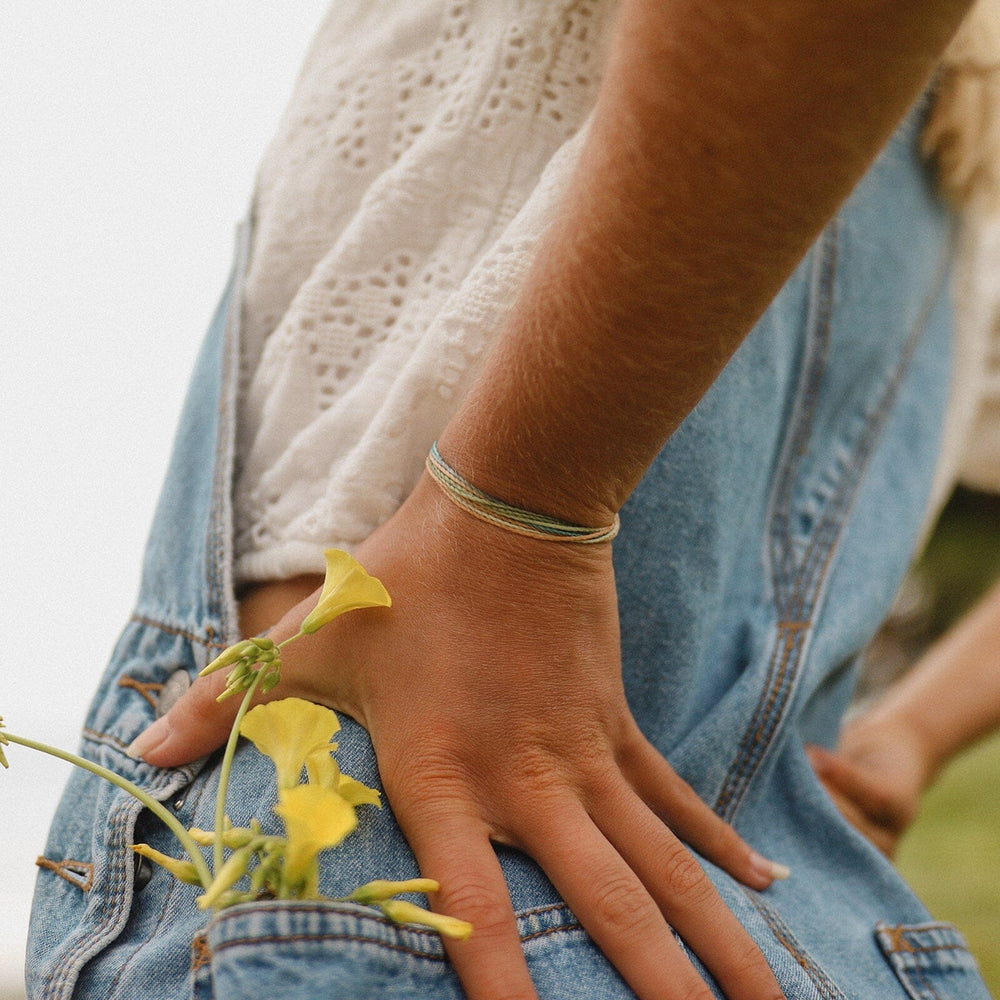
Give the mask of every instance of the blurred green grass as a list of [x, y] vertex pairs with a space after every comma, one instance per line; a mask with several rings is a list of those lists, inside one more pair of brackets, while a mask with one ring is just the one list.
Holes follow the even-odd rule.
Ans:
[[[1000, 733], [976, 746], [952, 762], [926, 796], [920, 816], [901, 844], [898, 866], [936, 918], [955, 923], [968, 940], [992, 993], [1000, 998]], [[971, 606], [1000, 575], [1000, 498], [959, 489], [948, 504], [915, 571], [930, 597], [925, 638], [932, 639]]]
[[903, 842], [898, 860], [900, 870], [937, 918], [955, 923], [965, 936], [994, 995], [1000, 996], [1000, 781], [1000, 737], [993, 737], [956, 760], [926, 796], [921, 815]]

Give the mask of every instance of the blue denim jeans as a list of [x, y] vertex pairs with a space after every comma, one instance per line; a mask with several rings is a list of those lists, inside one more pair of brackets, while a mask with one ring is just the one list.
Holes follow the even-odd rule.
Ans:
[[[849, 827], [820, 787], [802, 750], [805, 740], [832, 744], [853, 686], [856, 655], [878, 626], [907, 567], [926, 503], [948, 389], [950, 317], [947, 289], [951, 220], [936, 202], [916, 149], [919, 108], [905, 124], [807, 256], [705, 398], [668, 443], [625, 508], [615, 550], [628, 698], [641, 728], [693, 787], [761, 851], [791, 865], [793, 877], [760, 894], [705, 863], [719, 891], [762, 948], [789, 998], [987, 998], [974, 962], [954, 928], [934, 922], [885, 858]], [[393, 925], [366, 908], [342, 903], [262, 901], [229, 909], [212, 921], [194, 905], [198, 890], [137, 865], [128, 845], [139, 840], [176, 855], [174, 838], [130, 797], [85, 773], [76, 773], [61, 801], [38, 880], [27, 960], [32, 998], [306, 998], [459, 1000], [463, 993], [433, 932]], [[198, 361], [145, 560], [142, 591], [85, 723], [83, 753], [146, 787], [188, 826], [211, 827], [218, 758], [173, 771], [128, 759], [124, 748], [152, 721], [166, 684], [198, 669], [239, 634], [231, 576], [231, 489], [240, 281], [247, 254], [244, 234], [234, 274]], [[529, 966], [543, 1000], [633, 996], [532, 860], [500, 847]], [[364, 810], [361, 827], [324, 866], [321, 891], [332, 898], [373, 877], [412, 878], [417, 867], [388, 804], [382, 811]], [[254, 816], [274, 825], [275, 784], [270, 763], [245, 746], [239, 752], [228, 812], [239, 826]], [[346, 719], [339, 756], [344, 770], [377, 787], [380, 778], [366, 731]]]

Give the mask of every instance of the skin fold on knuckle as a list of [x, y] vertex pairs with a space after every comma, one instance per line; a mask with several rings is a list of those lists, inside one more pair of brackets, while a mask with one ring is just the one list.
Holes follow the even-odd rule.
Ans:
[[627, 929], [629, 934], [638, 938], [655, 936], [665, 932], [665, 924], [650, 896], [634, 878], [624, 873], [614, 872], [594, 879], [594, 886], [592, 890], [591, 917], [596, 924], [592, 932], [600, 936], [602, 928], [611, 928], [620, 931]]
[[516, 936], [516, 931], [510, 911], [510, 899], [505, 885], [486, 878], [467, 876], [461, 880], [443, 881], [441, 890], [437, 895], [437, 903], [441, 910], [471, 923], [474, 928], [474, 939], [482, 945], [486, 940]]
[[687, 907], [696, 907], [704, 905], [711, 901], [714, 896], [713, 887], [696, 858], [682, 844], [678, 843], [666, 851], [661, 861], [662, 876], [665, 884], [669, 887], [671, 894]]

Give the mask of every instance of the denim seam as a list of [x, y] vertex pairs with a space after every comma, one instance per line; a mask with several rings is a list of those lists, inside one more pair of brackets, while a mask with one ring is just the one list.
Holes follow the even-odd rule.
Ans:
[[116, 923], [121, 929], [127, 921], [128, 912], [120, 906], [120, 897], [127, 897], [131, 887], [131, 865], [124, 865], [127, 844], [117, 842], [124, 839], [123, 830], [131, 828], [140, 810], [140, 803], [124, 800], [112, 816], [109, 826], [106, 878], [107, 894], [97, 921], [70, 946], [64, 954], [52, 978], [60, 992], [68, 986], [70, 994], [86, 961], [106, 946], [106, 930], [113, 933]]
[[119, 749], [127, 749], [128, 745], [126, 742], [111, 734], [96, 730], [89, 727], [84, 727], [81, 732], [84, 739], [88, 741], [104, 745], [113, 745]]
[[237, 252], [228, 313], [223, 335], [221, 387], [218, 409], [219, 418], [209, 534], [207, 541], [208, 562], [206, 580], [210, 596], [210, 612], [218, 616], [227, 638], [232, 641], [237, 637], [233, 633], [239, 629], [232, 575], [233, 518], [232, 497], [237, 411], [236, 395], [242, 334], [243, 291], [248, 264], [252, 224], [252, 216], [240, 226], [237, 241]]
[[153, 628], [165, 633], [181, 637], [205, 647], [207, 650], [224, 649], [227, 644], [216, 638], [216, 633], [213, 627], [207, 626], [203, 636], [182, 627], [138, 614], [132, 614], [130, 622]]
[[176, 891], [177, 881], [171, 877], [167, 890], [164, 895], [163, 903], [159, 915], [150, 935], [138, 941], [128, 955], [121, 963], [112, 981], [109, 993], [113, 995], [126, 971], [149, 941], [164, 918], [169, 909], [169, 905]]
[[212, 951], [207, 940], [206, 933], [203, 931], [195, 935], [192, 941], [192, 952], [191, 971], [196, 972], [205, 967], [211, 965]]
[[[716, 810], [731, 822], [770, 747], [791, 702], [815, 614], [820, 607], [839, 541], [870, 461], [917, 348], [925, 332], [948, 268], [944, 261], [897, 361], [868, 416], [865, 430], [841, 472], [838, 484], [805, 551], [791, 595], [782, 595], [786, 581], [775, 578], [773, 584], [778, 611], [801, 627], [794, 640], [779, 625], [775, 640], [776, 648], [780, 643], [785, 654], [775, 672], [773, 654], [766, 681], [767, 695], [759, 702], [716, 803]], [[772, 509], [772, 573], [778, 562], [787, 564], [793, 553], [789, 528], [793, 487], [797, 477], [790, 471], [779, 474]], [[829, 341], [833, 297], [820, 280], [817, 291], [822, 301], [818, 314], [820, 341]], [[781, 460], [797, 470], [802, 454], [803, 426], [797, 426]], [[827, 283], [835, 278], [835, 255], [832, 248], [822, 255], [820, 274]], [[808, 389], [812, 384], [812, 373], [821, 366], [813, 360], [803, 384]], [[812, 414], [812, 402], [796, 408], [796, 413]], [[838, 231], [830, 226], [828, 243], [832, 244]], [[825, 358], [825, 344], [814, 357]]]
[[770, 729], [775, 729], [786, 699], [790, 669], [794, 669], [795, 654], [810, 623], [782, 623], [778, 625], [778, 634], [774, 642], [765, 685], [766, 697], [760, 701], [740, 744], [735, 767], [731, 769], [726, 782], [716, 801], [715, 810], [726, 819], [739, 806], [738, 796], [741, 792], [741, 782], [749, 781], [749, 776], [767, 749]]
[[825, 971], [803, 947], [794, 934], [777, 912], [754, 892], [743, 888], [744, 893], [767, 924], [777, 940], [788, 952], [817, 988], [824, 1000], [847, 1000], [845, 995]]
[[[783, 446], [767, 513], [768, 530], [765, 535], [764, 562], [771, 578], [775, 604], [782, 612], [765, 679], [764, 689], [716, 800], [714, 809], [724, 818], [732, 820], [759, 760], [763, 758], [786, 702], [781, 697], [795, 646], [812, 624], [805, 615], [788, 613], [792, 606], [785, 593], [786, 583], [793, 570], [791, 546], [782, 545], [785, 536], [790, 536], [791, 498], [801, 457], [805, 453], [827, 357], [832, 319], [839, 244], [839, 223], [836, 218], [824, 231], [814, 265], [806, 355], [790, 418], [789, 433]], [[781, 627], [794, 618], [794, 633]]]
[[[216, 945], [213, 951], [213, 956], [235, 947], [283, 943], [337, 941], [368, 945], [403, 954], [416, 958], [442, 963], [447, 961], [446, 955], [421, 950], [361, 934], [342, 934], [330, 932], [311, 933], [256, 935], [230, 939]], [[569, 923], [558, 927], [549, 928], [521, 937], [522, 943], [559, 933], [582, 931], [582, 926], [578, 923]], [[414, 929], [407, 928], [412, 934]]]
[[[170, 877], [159, 916], [153, 925], [149, 936], [137, 942], [129, 956], [123, 960], [114, 978], [110, 992], [113, 995], [124, 973], [140, 954], [142, 950], [155, 935], [180, 887], [180, 882]], [[196, 812], [204, 790], [204, 783], [201, 784], [196, 793], [192, 808], [193, 812]]]
[[[198, 769], [194, 769], [191, 764], [167, 770], [163, 769], [155, 769], [156, 778], [143, 786], [146, 791], [154, 795], [170, 788], [172, 792], [183, 787], [193, 779]], [[83, 740], [101, 746], [105, 746], [111, 749], [127, 752], [129, 744], [112, 734], [99, 731], [85, 726], [81, 731]]]
[[910, 981], [916, 981], [920, 994], [920, 1000], [943, 1000], [927, 976], [926, 970], [915, 968], [903, 969], [899, 963], [894, 963], [898, 977], [908, 989]]
[[419, 958], [442, 963], [447, 961], [444, 954], [437, 955], [429, 952], [419, 951], [409, 947], [358, 934], [317, 933], [313, 933], [264, 935], [230, 939], [215, 946], [213, 954], [217, 955], [234, 947], [283, 943], [338, 941], [369, 945]]
[[585, 930], [579, 922], [574, 921], [554, 927], [548, 928], [528, 934], [520, 936], [520, 941], [524, 943], [562, 932], [581, 931]]
[[904, 948], [892, 949], [887, 953], [897, 955], [916, 955], [921, 954], [947, 951], [969, 953], [967, 949], [958, 944], [942, 944], [944, 945], [922, 946], [913, 946]]
[[773, 528], [764, 536], [767, 542], [765, 561], [777, 591], [778, 584], [794, 576], [793, 555], [792, 549], [780, 549], [775, 543], [775, 536], [784, 525], [784, 535], [790, 536], [791, 505], [784, 506], [783, 499], [791, 496], [800, 457], [805, 454], [823, 376], [826, 369], [834, 304], [834, 294], [839, 248], [839, 219], [835, 218], [824, 232], [817, 256], [812, 283], [812, 308], [806, 329], [816, 332], [806, 338], [807, 353], [791, 416], [791, 432], [781, 454], [778, 472], [769, 505], [768, 522]]
[[[893, 943], [882, 946], [884, 951], [891, 954], [941, 950], [954, 950], [969, 953], [969, 949], [957, 936], [955, 927], [949, 923], [933, 922], [911, 925], [904, 924], [892, 925], [881, 922], [876, 927], [876, 934], [881, 935], [890, 934]], [[945, 934], [955, 935], [956, 939], [943, 945], [915, 945], [908, 939], [912, 935], [921, 935], [938, 930]]]

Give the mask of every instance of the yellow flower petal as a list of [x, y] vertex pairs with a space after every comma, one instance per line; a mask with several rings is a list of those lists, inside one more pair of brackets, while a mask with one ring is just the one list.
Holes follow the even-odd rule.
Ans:
[[312, 634], [339, 615], [351, 610], [366, 607], [391, 607], [391, 600], [385, 588], [377, 578], [370, 576], [358, 562], [347, 553], [336, 549], [325, 550], [326, 565], [326, 577], [319, 601], [314, 609], [303, 622], [300, 628], [301, 633]]
[[341, 728], [336, 713], [329, 709], [299, 698], [288, 698], [256, 706], [247, 713], [240, 726], [240, 734], [254, 742], [260, 752], [270, 757], [277, 768], [279, 788], [291, 788], [298, 784], [303, 766], [311, 753], [318, 750], [328, 752], [336, 747], [330, 743], [332, 736]]
[[319, 851], [338, 845], [356, 828], [358, 820], [353, 807], [333, 790], [317, 785], [301, 785], [279, 790], [279, 803], [274, 810], [283, 820], [286, 828], [288, 840], [285, 856], [285, 874], [288, 881], [294, 884], [304, 881]]
[[465, 940], [473, 934], [473, 925], [465, 921], [430, 911], [403, 900], [390, 899], [376, 904], [393, 921], [399, 923], [414, 923], [432, 928], [442, 935], [456, 939]]
[[381, 808], [381, 795], [378, 790], [365, 785], [350, 776], [341, 774], [341, 778], [336, 790], [351, 806], [358, 806], [368, 804], [374, 805]]
[[337, 791], [341, 778], [341, 772], [337, 762], [327, 748], [319, 748], [309, 753], [305, 762], [309, 783]]
[[364, 784], [349, 776], [342, 773], [337, 763], [328, 750], [322, 749], [310, 753], [305, 762], [310, 783], [334, 790], [353, 806], [371, 804], [381, 808], [381, 795], [379, 791]]

